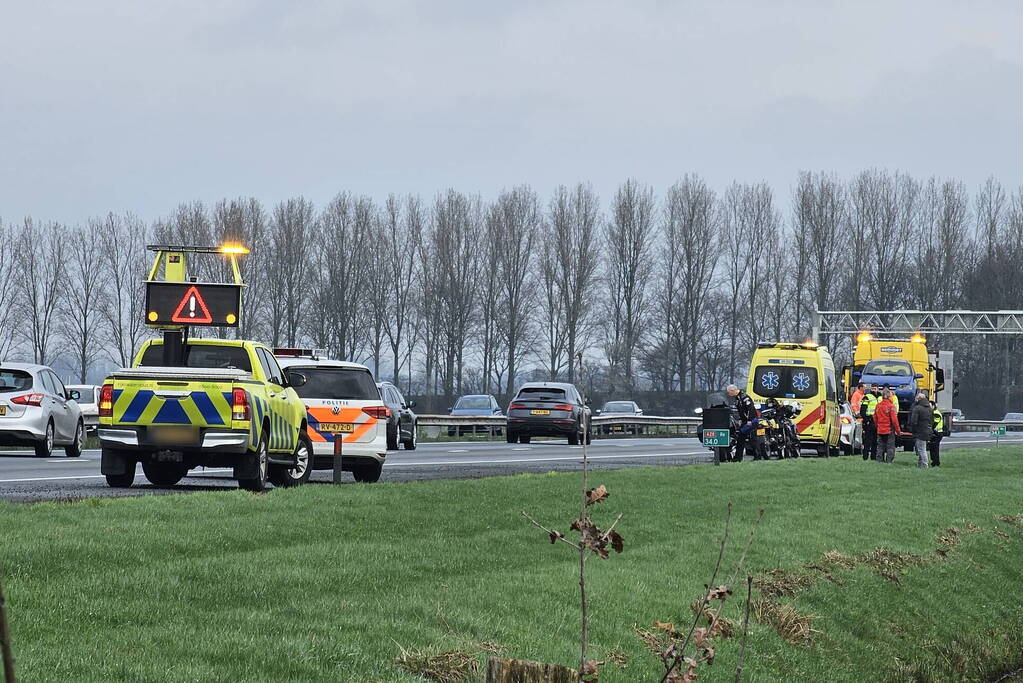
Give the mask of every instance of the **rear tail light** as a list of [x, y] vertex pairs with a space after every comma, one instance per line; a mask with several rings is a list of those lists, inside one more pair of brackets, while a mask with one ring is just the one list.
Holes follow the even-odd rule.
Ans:
[[552, 410], [563, 411], [567, 411], [571, 412], [573, 410], [573, 406], [569, 404], [557, 404], [552, 407]]
[[821, 402], [819, 409], [819, 418], [823, 423], [826, 419], [826, 406], [824, 402]]
[[509, 410], [522, 409], [526, 409], [529, 407], [525, 404], [516, 402], [514, 402], [509, 405]]
[[248, 396], [246, 390], [239, 388], [234, 388], [232, 394], [232, 420], [239, 421], [246, 421], [250, 419], [250, 414]]
[[389, 407], [382, 405], [378, 405], [374, 406], [367, 406], [362, 408], [362, 412], [376, 419], [386, 419], [390, 417], [391, 413]]
[[841, 416], [841, 420], [843, 424], [850, 424], [852, 423], [852, 419], [850, 417], [846, 416]]
[[19, 396], [10, 399], [10, 402], [16, 404], [30, 406], [41, 406], [42, 401], [44, 398], [44, 394], [38, 393], [32, 393]]
[[98, 408], [98, 417], [113, 417], [113, 384], [105, 384], [101, 387]]

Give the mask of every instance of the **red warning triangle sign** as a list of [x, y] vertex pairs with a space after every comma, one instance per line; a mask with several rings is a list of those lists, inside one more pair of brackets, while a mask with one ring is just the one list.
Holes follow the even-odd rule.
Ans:
[[171, 318], [172, 322], [187, 324], [208, 324], [213, 322], [213, 319], [204, 300], [196, 286], [192, 285], [186, 292]]

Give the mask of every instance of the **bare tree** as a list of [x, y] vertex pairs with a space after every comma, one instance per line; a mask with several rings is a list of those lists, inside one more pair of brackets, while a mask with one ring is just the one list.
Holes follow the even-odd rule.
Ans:
[[381, 377], [380, 365], [390, 319], [394, 316], [393, 285], [393, 273], [390, 267], [393, 248], [389, 243], [391, 236], [385, 216], [374, 210], [369, 231], [368, 247], [365, 253], [368, 260], [364, 301], [369, 304], [369, 349], [375, 376]]
[[410, 341], [414, 340], [415, 292], [421, 262], [419, 258], [425, 217], [419, 197], [409, 195], [402, 200], [391, 194], [388, 199], [385, 208], [385, 223], [389, 239], [385, 242], [392, 289], [392, 315], [388, 317], [386, 330], [393, 358], [393, 382], [399, 386], [399, 376], [401, 368], [410, 362]]
[[67, 233], [67, 277], [60, 301], [60, 326], [66, 345], [75, 361], [79, 382], [86, 383], [88, 372], [99, 349], [97, 342], [101, 323], [100, 314], [104, 306], [108, 290], [104, 285], [101, 250], [95, 248], [95, 237], [103, 228], [103, 220], [93, 219], [84, 227], [78, 227]]
[[549, 371], [552, 379], [556, 379], [561, 368], [567, 367], [567, 381], [575, 381], [576, 354], [583, 349], [587, 325], [594, 308], [592, 297], [599, 260], [595, 245], [600, 212], [598, 199], [590, 186], [581, 184], [570, 190], [560, 185], [549, 204], [547, 222], [548, 238], [541, 256], [541, 284], [544, 334], [549, 350]]
[[0, 221], [0, 359], [5, 359], [13, 351], [18, 331], [21, 326], [21, 316], [23, 310], [18, 301], [20, 292], [16, 282], [21, 270], [16, 257], [21, 240], [19, 234], [14, 228]]
[[150, 265], [146, 248], [146, 243], [149, 232], [143, 222], [132, 214], [117, 215], [110, 213], [102, 221], [99, 232], [103, 281], [108, 284], [102, 307], [104, 347], [106, 353], [111, 360], [123, 367], [130, 365], [133, 355], [147, 334], [145, 323], [145, 277]]
[[[267, 316], [266, 292], [268, 271], [276, 265], [276, 259], [270, 249], [265, 247], [268, 231], [266, 214], [260, 202], [253, 198], [239, 198], [234, 200], [221, 200], [214, 207], [212, 215], [211, 236], [210, 246], [232, 243], [250, 248], [250, 254], [238, 258], [239, 271], [245, 287], [243, 291], [243, 309], [234, 337], [244, 339], [262, 336], [270, 331], [264, 323]], [[214, 282], [234, 282], [234, 277], [228, 259], [210, 260], [212, 267], [210, 274]]]
[[308, 297], [306, 279], [309, 266], [309, 245], [314, 233], [315, 221], [312, 202], [299, 196], [282, 202], [274, 208], [269, 235], [269, 249], [275, 257], [267, 274], [267, 291], [269, 303], [271, 341], [273, 346], [280, 346], [283, 340], [288, 346], [294, 346], [297, 341], [303, 316], [303, 304]]
[[65, 261], [67, 245], [67, 229], [58, 223], [37, 224], [30, 218], [25, 218], [20, 235], [19, 248], [22, 276], [18, 280], [26, 329], [23, 333], [31, 346], [35, 363], [46, 364], [51, 362], [59, 316], [58, 308], [63, 291], [67, 284], [67, 274]]
[[606, 330], [605, 352], [609, 362], [613, 390], [616, 378], [620, 376], [629, 390], [635, 387], [634, 359], [641, 340], [648, 297], [648, 286], [652, 271], [651, 253], [656, 231], [654, 192], [652, 188], [642, 186], [634, 180], [630, 180], [619, 187], [613, 200], [611, 213], [604, 236], [606, 268], [608, 324]]
[[750, 309], [750, 303], [745, 299], [748, 283], [751, 278], [755, 256], [753, 225], [745, 216], [745, 206], [750, 190], [748, 186], [733, 182], [726, 192], [721, 202], [722, 238], [725, 244], [725, 274], [729, 305], [728, 311], [729, 351], [727, 368], [729, 376], [735, 378], [739, 331], [742, 313]]
[[794, 217], [794, 231], [800, 248], [798, 254], [801, 261], [797, 269], [806, 278], [807, 302], [812, 310], [827, 310], [836, 299], [841, 285], [839, 278], [844, 257], [841, 246], [844, 242], [842, 238], [846, 228], [846, 206], [845, 191], [841, 182], [830, 174], [801, 172], [793, 199]]
[[909, 287], [913, 300], [912, 305], [923, 310], [948, 309], [959, 305], [965, 276], [971, 253], [969, 229], [970, 216], [968, 195], [964, 184], [958, 181], [948, 180], [939, 183], [935, 178], [930, 178], [923, 192], [920, 219], [916, 231], [909, 237], [912, 247], [909, 251], [913, 264], [909, 277]]

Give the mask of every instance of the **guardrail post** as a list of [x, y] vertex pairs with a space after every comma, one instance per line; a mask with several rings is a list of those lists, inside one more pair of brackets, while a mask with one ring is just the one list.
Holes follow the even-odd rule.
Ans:
[[341, 435], [337, 433], [334, 440], [334, 448], [332, 480], [334, 484], [341, 484], [343, 479], [342, 460], [342, 445], [343, 441]]

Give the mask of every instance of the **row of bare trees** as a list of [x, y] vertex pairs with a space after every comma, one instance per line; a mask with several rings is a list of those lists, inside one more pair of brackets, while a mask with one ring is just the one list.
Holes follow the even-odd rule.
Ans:
[[[0, 225], [0, 355], [61, 365], [65, 374], [84, 380], [127, 362], [148, 331], [143, 322], [147, 242], [206, 245], [238, 240], [253, 249], [243, 262], [246, 310], [236, 334], [283, 346], [305, 345], [326, 348], [333, 356], [361, 360], [414, 393], [449, 395], [472, 391], [505, 394], [526, 378], [558, 378], [620, 396], [647, 387], [667, 392], [717, 387], [742, 375], [751, 349], [760, 341], [806, 337], [814, 309], [1018, 309], [1023, 295], [1023, 189], [1008, 190], [992, 178], [972, 195], [958, 179], [918, 179], [903, 173], [869, 170], [847, 179], [827, 173], [801, 173], [790, 196], [780, 197], [767, 183], [733, 183], [719, 192], [695, 175], [687, 175], [663, 192], [633, 180], [625, 181], [605, 204], [588, 184], [560, 187], [544, 199], [526, 184], [504, 191], [491, 201], [451, 189], [426, 202], [419, 196], [391, 196], [382, 202], [343, 191], [321, 208], [298, 196], [266, 209], [256, 198], [188, 203], [151, 225], [132, 215], [110, 215], [70, 227], [31, 219]], [[1003, 359], [1019, 342], [974, 339], [960, 362], [960, 380], [971, 373], [986, 382], [1020, 384], [1020, 370]], [[226, 262], [212, 258], [194, 263], [193, 274], [211, 282], [229, 278]]]

